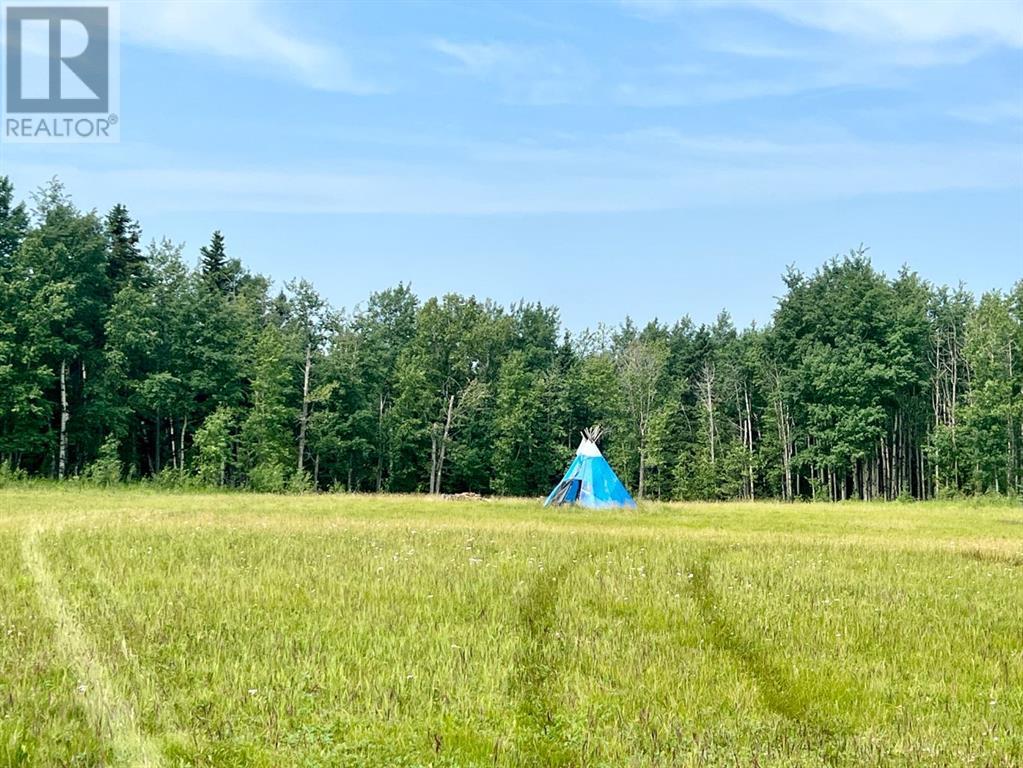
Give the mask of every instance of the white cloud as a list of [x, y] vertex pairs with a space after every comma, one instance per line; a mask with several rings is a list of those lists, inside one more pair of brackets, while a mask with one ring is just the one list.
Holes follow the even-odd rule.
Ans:
[[231, 167], [198, 161], [124, 164], [121, 168], [85, 168], [69, 155], [63, 163], [25, 161], [9, 168], [18, 188], [30, 188], [56, 173], [89, 205], [105, 209], [116, 200], [129, 199], [140, 216], [176, 211], [271, 213], [467, 215], [589, 213], [688, 209], [701, 206], [833, 200], [888, 194], [963, 189], [1018, 188], [1023, 185], [1023, 161], [1015, 144], [952, 145], [862, 142], [851, 139], [793, 140], [782, 137], [685, 134], [671, 128], [655, 128], [586, 139], [577, 137], [546, 144], [464, 143], [464, 154], [452, 162], [398, 166], [381, 160], [354, 170], [272, 167]]
[[888, 0], [833, 0], [829, 2], [808, 2], [804, 0], [740, 0], [740, 4], [754, 7], [779, 16], [793, 23], [869, 40], [898, 41], [921, 43], [933, 43], [968, 38], [1023, 48], [1023, 4], [1018, 0]]
[[777, 16], [791, 23], [867, 40], [891, 42], [932, 43], [966, 39], [973, 39], [1016, 47], [1023, 47], [1023, 2], [1019, 0], [678, 0], [621, 0], [623, 5], [649, 17], [665, 17], [681, 11], [691, 11], [729, 5], [757, 9]]
[[586, 100], [595, 80], [594, 70], [578, 51], [564, 44], [520, 45], [501, 42], [458, 42], [440, 38], [430, 41], [430, 48], [457, 63], [457, 72], [496, 83], [504, 100], [515, 103], [538, 105], [571, 103]]
[[126, 42], [181, 53], [209, 55], [242, 63], [265, 74], [288, 77], [314, 89], [355, 93], [372, 92], [376, 90], [371, 84], [354, 76], [346, 57], [336, 46], [308, 39], [294, 32], [287, 31], [270, 6], [257, 0], [205, 0], [198, 2], [183, 0], [160, 0], [155, 2], [125, 3], [122, 7], [122, 31]]
[[614, 87], [613, 98], [619, 104], [638, 107], [666, 107], [724, 103], [755, 99], [790, 96], [803, 93], [853, 87], [865, 87], [891, 90], [905, 87], [907, 83], [905, 71], [916, 67], [897, 63], [882, 53], [869, 57], [843, 57], [829, 54], [816, 58], [808, 51], [801, 54], [808, 62], [805, 66], [774, 69], [764, 66], [754, 73], [747, 71], [737, 75], [725, 69], [722, 73], [698, 77], [667, 77], [623, 80]]
[[[627, 74], [614, 87], [616, 102], [632, 106], [660, 107], [738, 101], [846, 88], [901, 89], [912, 87], [920, 72], [934, 68], [964, 66], [999, 47], [1023, 46], [1023, 0], [965, 2], [958, 0], [832, 0], [817, 2], [802, 0], [624, 0], [626, 6], [653, 21], [677, 29], [681, 43], [713, 55], [718, 63], [707, 76], [686, 78]], [[785, 24], [769, 24], [763, 15], [771, 15]], [[804, 27], [814, 32], [808, 33], [791, 27]]]
[[1023, 95], [1019, 98], [1003, 100], [979, 104], [965, 105], [949, 111], [949, 115], [963, 121], [978, 124], [991, 124], [1005, 122], [1023, 123]]
[[[678, 11], [683, 4], [683, 0], [619, 0], [621, 5], [643, 15], [655, 17], [662, 16], [669, 16]], [[693, 5], [698, 4], [693, 1]]]
[[489, 75], [502, 66], [515, 66], [530, 57], [527, 52], [503, 43], [458, 43], [444, 39], [434, 39], [430, 45], [434, 50], [458, 61], [467, 73], [480, 77]]

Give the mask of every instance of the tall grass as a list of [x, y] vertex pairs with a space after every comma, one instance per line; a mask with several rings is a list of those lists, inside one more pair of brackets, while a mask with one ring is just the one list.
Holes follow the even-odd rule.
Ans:
[[[108, 765], [129, 760], [116, 746], [129, 736], [153, 745], [166, 766], [647, 766], [1022, 765], [1023, 744], [1023, 514], [1018, 507], [933, 503], [908, 505], [650, 504], [632, 512], [549, 511], [526, 501], [452, 502], [412, 497], [284, 496], [13, 488], [0, 492], [0, 765]], [[88, 643], [88, 665], [61, 640], [68, 630], [43, 603], [54, 600], [24, 559], [29, 535], [60, 599]], [[102, 695], [118, 718], [105, 717], [88, 690], [98, 671], [112, 683]]]

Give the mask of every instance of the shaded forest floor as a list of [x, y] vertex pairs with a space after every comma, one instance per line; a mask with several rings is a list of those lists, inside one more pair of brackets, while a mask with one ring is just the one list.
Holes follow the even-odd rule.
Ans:
[[1023, 509], [1010, 504], [643, 504], [637, 512], [544, 511], [536, 501], [449, 500], [390, 496], [271, 496], [16, 486], [0, 491], [0, 766], [334, 766], [1021, 765], [1023, 753]]

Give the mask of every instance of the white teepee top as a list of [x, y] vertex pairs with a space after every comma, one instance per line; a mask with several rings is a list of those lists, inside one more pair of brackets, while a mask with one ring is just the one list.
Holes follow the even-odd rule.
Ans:
[[589, 457], [597, 457], [602, 455], [596, 443], [600, 438], [603, 433], [603, 429], [598, 425], [582, 430], [582, 439], [577, 451], [577, 455]]

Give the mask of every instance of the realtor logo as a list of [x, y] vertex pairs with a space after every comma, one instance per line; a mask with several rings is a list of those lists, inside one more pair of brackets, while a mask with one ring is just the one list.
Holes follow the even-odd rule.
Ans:
[[117, 109], [119, 64], [117, 30], [117, 5], [109, 3], [84, 3], [61, 5], [8, 4], [4, 8], [5, 53], [3, 140], [13, 142], [116, 142], [119, 137]]

